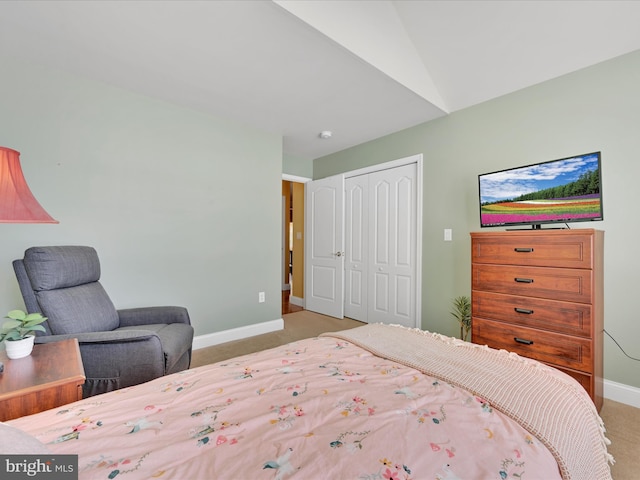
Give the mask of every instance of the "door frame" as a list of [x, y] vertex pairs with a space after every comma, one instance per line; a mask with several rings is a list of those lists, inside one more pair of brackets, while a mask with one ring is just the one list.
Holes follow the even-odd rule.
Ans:
[[[285, 252], [286, 236], [288, 233], [288, 223], [286, 220], [287, 211], [285, 213], [284, 206], [285, 201], [283, 197], [282, 218], [281, 258], [281, 270], [284, 270], [284, 262], [287, 261], [288, 252]], [[299, 176], [283, 173], [282, 174], [281, 181], [288, 181], [294, 183], [306, 184], [308, 182], [312, 181], [312, 178]], [[304, 298], [298, 298], [290, 295], [290, 303], [305, 308]], [[304, 241], [303, 243], [302, 267], [304, 272], [304, 264], [306, 261], [306, 250], [304, 250]], [[282, 290], [285, 290], [288, 284], [283, 277]], [[304, 222], [304, 208], [302, 212]]]
[[[344, 179], [390, 169], [416, 163], [416, 252], [415, 307], [416, 316], [415, 323], [415, 328], [421, 328], [422, 322], [421, 318], [422, 310], [422, 269], [423, 227], [423, 154], [420, 153], [394, 160], [362, 168], [341, 173]], [[305, 264], [308, 264], [307, 254], [309, 253], [305, 249]], [[305, 282], [305, 297], [307, 296], [306, 291], [307, 285]], [[344, 233], [343, 235], [343, 246], [344, 244]], [[343, 223], [344, 221], [344, 211], [343, 213]], [[305, 234], [309, 235], [308, 230]]]

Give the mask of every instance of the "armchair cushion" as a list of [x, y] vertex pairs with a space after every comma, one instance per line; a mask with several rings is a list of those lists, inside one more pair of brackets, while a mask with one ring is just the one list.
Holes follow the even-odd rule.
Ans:
[[93, 332], [113, 330], [119, 326], [119, 316], [113, 304], [100, 283], [94, 282], [92, 283], [61, 289], [36, 291], [36, 297], [44, 315], [48, 317], [49, 328], [54, 335], [73, 333]]
[[94, 248], [82, 246], [63, 247], [33, 247], [25, 250], [24, 263], [34, 291], [46, 291], [95, 282], [100, 279], [100, 263]]

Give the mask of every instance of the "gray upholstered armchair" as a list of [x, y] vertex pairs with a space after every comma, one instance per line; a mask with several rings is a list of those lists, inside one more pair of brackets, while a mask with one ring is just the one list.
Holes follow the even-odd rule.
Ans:
[[25, 251], [23, 260], [14, 260], [13, 265], [28, 313], [40, 312], [49, 319], [43, 324], [47, 333], [39, 332], [35, 343], [52, 342], [72, 337], [78, 338], [86, 379], [83, 389], [84, 397], [133, 385], [189, 368], [193, 337], [193, 331], [187, 310], [182, 307], [151, 307], [116, 310], [100, 282], [100, 263], [95, 249], [84, 246], [32, 247]]

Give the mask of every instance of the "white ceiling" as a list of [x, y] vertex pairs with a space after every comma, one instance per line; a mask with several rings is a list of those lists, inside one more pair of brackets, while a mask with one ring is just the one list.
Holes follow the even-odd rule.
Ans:
[[[58, 69], [283, 135], [284, 153], [303, 158], [317, 158], [565, 74], [640, 48], [640, 1], [427, 1], [383, 0], [129, 1], [0, 1], [0, 53]], [[323, 130], [333, 131], [331, 140], [321, 140], [318, 135]]]

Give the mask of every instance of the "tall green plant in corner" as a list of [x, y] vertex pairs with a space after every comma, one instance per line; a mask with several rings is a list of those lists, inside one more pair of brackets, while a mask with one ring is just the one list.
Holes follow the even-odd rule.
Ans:
[[456, 318], [460, 326], [460, 339], [466, 341], [470, 330], [471, 330], [471, 302], [469, 297], [465, 296], [459, 296], [454, 298], [452, 304], [454, 308], [450, 313]]

